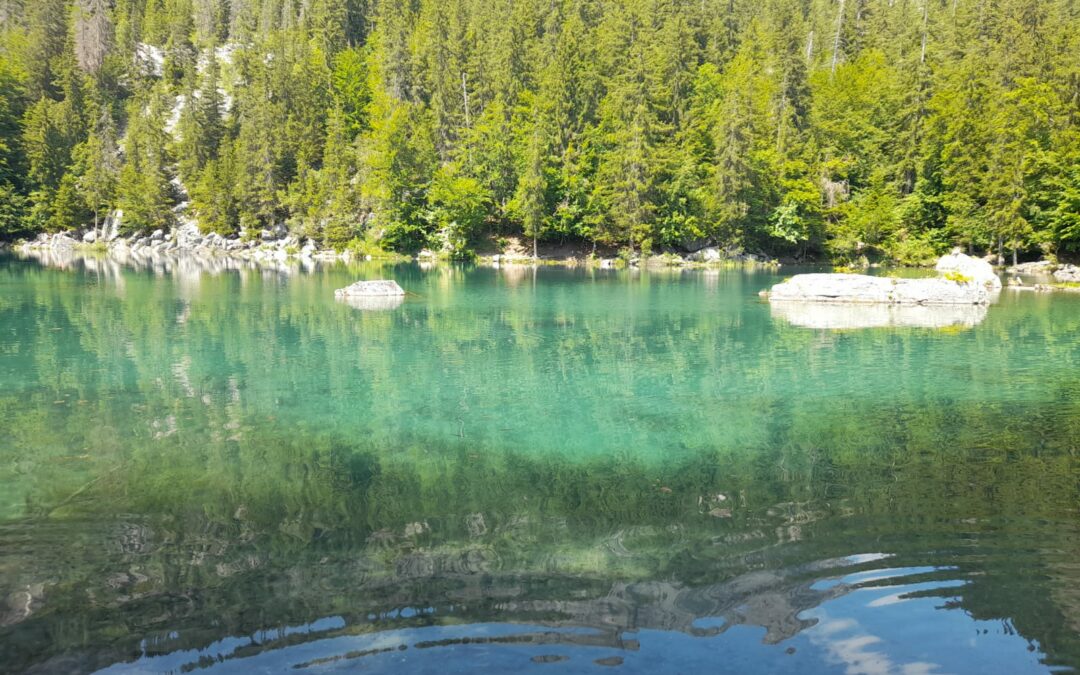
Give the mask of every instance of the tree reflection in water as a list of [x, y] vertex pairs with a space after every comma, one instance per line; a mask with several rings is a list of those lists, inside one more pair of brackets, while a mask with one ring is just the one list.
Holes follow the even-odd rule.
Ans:
[[[434, 654], [509, 652], [525, 666], [623, 657], [628, 667], [656, 653], [659, 634], [671, 650], [720, 640], [733, 653], [761, 643], [806, 671], [872, 658], [906, 631], [965, 630], [995, 622], [1050, 666], [1080, 664], [1080, 572], [1076, 567], [1080, 391], [1068, 368], [1077, 365], [1080, 316], [1068, 299], [1007, 300], [962, 334], [904, 330], [847, 334], [800, 329], [772, 319], [753, 294], [774, 278], [739, 275], [723, 278], [542, 272], [505, 282], [493, 270], [396, 270], [421, 299], [388, 312], [358, 312], [331, 299], [349, 269], [289, 279], [248, 270], [166, 276], [108, 268], [63, 273], [11, 262], [1, 269], [0, 325], [13, 329], [0, 348], [0, 526], [0, 663], [13, 672], [87, 672], [121, 663], [152, 671], [228, 663], [317, 668]], [[893, 619], [885, 638], [868, 637], [878, 616]]]

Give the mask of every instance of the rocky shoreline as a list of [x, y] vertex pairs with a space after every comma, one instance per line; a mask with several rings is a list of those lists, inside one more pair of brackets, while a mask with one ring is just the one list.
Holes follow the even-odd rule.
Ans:
[[1008, 268], [1007, 272], [1012, 275], [1020, 275], [1052, 278], [1059, 283], [1080, 283], [1080, 266], [1069, 264], [1061, 264], [1046, 260], [1016, 265]]
[[[0, 249], [57, 263], [75, 256], [101, 255], [119, 263], [143, 267], [174, 267], [181, 259], [205, 268], [238, 269], [250, 267], [279, 268], [312, 267], [320, 263], [349, 262], [373, 259], [371, 255], [361, 255], [349, 249], [341, 251], [318, 247], [315, 242], [289, 233], [283, 227], [256, 232], [254, 236], [203, 234], [193, 222], [185, 222], [175, 229], [125, 237], [118, 234], [115, 222], [109, 218], [100, 229], [49, 234], [43, 233], [30, 240], [0, 243]], [[533, 257], [518, 250], [475, 256], [473, 263], [497, 267], [542, 266], [592, 267], [603, 269], [627, 268], [781, 268], [781, 262], [763, 256], [709, 246], [690, 253], [667, 253], [627, 258], [578, 252]], [[1043, 260], [1009, 267], [1004, 270], [1009, 278], [1008, 288], [1034, 291], [1079, 290], [1071, 285], [1080, 283], [1080, 266]], [[414, 257], [390, 254], [384, 259], [396, 261], [410, 260], [426, 264], [449, 261], [443, 254], [425, 249]], [[1035, 277], [1035, 283], [1027, 283], [1022, 277]]]
[[[281, 229], [260, 231], [253, 236], [243, 235], [224, 236], [213, 233], [202, 234], [194, 223], [186, 223], [168, 232], [158, 230], [147, 235], [120, 236], [108, 220], [103, 228], [82, 233], [70, 232], [38, 235], [35, 239], [16, 242], [13, 247], [16, 252], [37, 257], [67, 257], [77, 254], [99, 253], [123, 263], [151, 265], [181, 258], [194, 258], [223, 262], [229, 260], [261, 266], [278, 266], [290, 263], [312, 264], [322, 262], [372, 260], [372, 255], [360, 255], [349, 249], [339, 251], [318, 247], [313, 240], [300, 238]], [[476, 256], [473, 261], [481, 265], [502, 266], [534, 266], [538, 265], [587, 266], [608, 269], [624, 267], [723, 267], [728, 266], [779, 267], [780, 263], [760, 255], [728, 251], [715, 247], [707, 247], [688, 254], [669, 253], [625, 258], [588, 255], [532, 256], [515, 251]], [[392, 260], [414, 260], [423, 264], [451, 260], [440, 253], [425, 249], [413, 258], [390, 254]]]
[[194, 224], [186, 224], [168, 232], [157, 230], [150, 234], [124, 237], [109, 231], [108, 223], [103, 231], [89, 230], [80, 236], [74, 236], [70, 233], [42, 234], [35, 239], [16, 243], [15, 250], [23, 253], [44, 252], [51, 253], [100, 252], [131, 262], [148, 261], [169, 257], [190, 256], [209, 258], [225, 257], [267, 263], [281, 263], [291, 258], [310, 261], [348, 259], [353, 257], [350, 251], [338, 252], [319, 248], [310, 239], [303, 242], [298, 238], [283, 232], [263, 231], [254, 237], [224, 236], [214, 233], [202, 234]]

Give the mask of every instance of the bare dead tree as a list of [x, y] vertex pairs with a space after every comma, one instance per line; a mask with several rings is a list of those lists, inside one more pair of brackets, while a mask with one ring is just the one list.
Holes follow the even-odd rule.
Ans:
[[928, 35], [928, 24], [929, 0], [923, 0], [923, 19], [922, 32], [921, 49], [920, 64], [924, 64], [926, 59]]
[[845, 4], [845, 0], [839, 0], [839, 6], [838, 10], [836, 31], [834, 41], [831, 65], [831, 74], [835, 75], [835, 73], [838, 61], [841, 42]]
[[220, 6], [217, 0], [196, 0], [194, 7], [194, 16], [195, 30], [200, 44], [204, 45], [216, 42], [219, 18]]
[[100, 69], [112, 45], [113, 37], [113, 26], [110, 14], [110, 0], [77, 0], [75, 18], [75, 48], [78, 65], [87, 73], [96, 74]]

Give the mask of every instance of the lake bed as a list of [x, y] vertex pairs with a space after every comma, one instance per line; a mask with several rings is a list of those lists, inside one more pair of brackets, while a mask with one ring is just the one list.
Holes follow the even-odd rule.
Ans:
[[[317, 266], [300, 275], [271, 270], [153, 271], [74, 263], [63, 269], [2, 257], [0, 264], [0, 523], [0, 666], [15, 672], [318, 672], [339, 670], [438, 672], [520, 669], [843, 673], [1047, 672], [1080, 667], [1080, 296], [1005, 293], [984, 314], [925, 325], [817, 323], [775, 313], [757, 296], [789, 271], [506, 268], [366, 264]], [[401, 301], [369, 308], [335, 300], [334, 291], [360, 279], [394, 278], [410, 295]]]

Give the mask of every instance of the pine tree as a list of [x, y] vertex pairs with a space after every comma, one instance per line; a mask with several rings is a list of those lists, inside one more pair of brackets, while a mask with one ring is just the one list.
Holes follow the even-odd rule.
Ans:
[[192, 209], [197, 217], [202, 231], [216, 233], [220, 235], [230, 235], [236, 233], [240, 226], [239, 204], [234, 193], [237, 169], [232, 143], [225, 143], [215, 158], [209, 160], [190, 189], [191, 203]]
[[77, 186], [85, 207], [93, 216], [93, 228], [97, 231], [103, 215], [110, 210], [115, 202], [119, 170], [118, 151], [114, 126], [110, 115], [105, 111], [86, 141], [79, 145], [74, 152], [75, 167], [74, 174], [77, 178]]
[[195, 182], [200, 172], [207, 163], [215, 158], [225, 135], [224, 104], [220, 88], [220, 74], [218, 62], [212, 51], [206, 55], [206, 63], [201, 76], [198, 88], [189, 87], [186, 91], [184, 105], [179, 118], [177, 131], [179, 135], [177, 149], [179, 174], [187, 181]]
[[176, 201], [175, 188], [172, 183], [172, 161], [167, 149], [169, 140], [164, 128], [165, 118], [171, 98], [160, 87], [134, 99], [129, 107], [129, 124], [124, 146], [124, 162], [119, 175], [117, 205], [123, 212], [122, 225], [127, 232], [138, 232], [169, 228], [174, 220], [173, 207]]
[[529, 144], [524, 163], [524, 168], [519, 179], [513, 209], [522, 223], [524, 235], [532, 239], [534, 259], [538, 254], [538, 241], [544, 234], [547, 216], [549, 212], [548, 199], [548, 181], [545, 167], [546, 151], [543, 128], [540, 124], [534, 122], [534, 127], [529, 139]]

